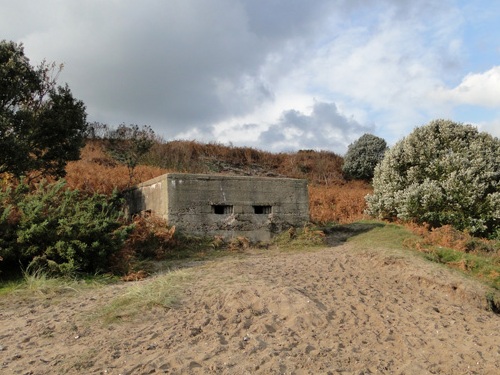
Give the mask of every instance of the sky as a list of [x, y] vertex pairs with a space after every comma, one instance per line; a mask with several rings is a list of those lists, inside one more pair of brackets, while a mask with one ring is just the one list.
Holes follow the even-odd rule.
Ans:
[[25, 52], [34, 66], [45, 60], [65, 64], [58, 83], [67, 83], [75, 96], [86, 104], [88, 119], [114, 126], [121, 124], [148, 125], [165, 140], [180, 139], [251, 147], [272, 152], [295, 151], [302, 149], [328, 150], [343, 155], [350, 144], [367, 132], [382, 138], [392, 145], [417, 127], [439, 118], [475, 125], [479, 129], [500, 138], [500, 1], [480, 0], [206, 0], [0, 0], [0, 38], [23, 43]]

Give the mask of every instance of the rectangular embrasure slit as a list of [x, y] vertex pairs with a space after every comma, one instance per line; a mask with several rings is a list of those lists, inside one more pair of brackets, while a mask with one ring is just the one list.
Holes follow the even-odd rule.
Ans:
[[222, 215], [228, 214], [232, 214], [233, 212], [233, 206], [231, 205], [212, 205], [212, 213]]
[[266, 205], [254, 205], [253, 207], [254, 209], [254, 213], [257, 214], [271, 214], [272, 212], [272, 206]]

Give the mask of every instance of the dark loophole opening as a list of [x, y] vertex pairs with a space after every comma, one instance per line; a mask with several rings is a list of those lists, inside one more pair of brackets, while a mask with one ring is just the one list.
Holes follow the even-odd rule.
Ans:
[[233, 212], [233, 206], [231, 205], [212, 205], [212, 212], [215, 214], [223, 215], [226, 214], [232, 214]]
[[254, 213], [257, 214], [271, 214], [272, 212], [272, 206], [264, 205], [255, 205], [253, 206], [254, 210]]

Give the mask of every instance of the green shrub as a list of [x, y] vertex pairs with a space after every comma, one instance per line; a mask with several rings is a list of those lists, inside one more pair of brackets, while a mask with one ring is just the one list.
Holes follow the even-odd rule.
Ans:
[[389, 150], [382, 161], [375, 169], [373, 183], [374, 193], [367, 197], [368, 213], [379, 218], [395, 218], [429, 224], [432, 228], [448, 224], [459, 230], [465, 230], [472, 234], [481, 236], [500, 237], [500, 140], [486, 133], [480, 133], [473, 126], [460, 124], [445, 120], [436, 120], [415, 130]]
[[348, 150], [344, 158], [344, 163], [342, 167], [342, 171], [345, 177], [349, 179], [358, 179], [370, 181], [373, 177], [375, 166], [383, 159], [385, 151], [387, 150], [387, 145], [385, 140], [376, 136], [369, 134], [364, 134], [355, 142], [349, 145]]
[[24, 183], [20, 183], [16, 189], [9, 188], [0, 193], [0, 228], [5, 235], [0, 236], [0, 255], [4, 269], [41, 268], [52, 274], [94, 273], [108, 270], [110, 255], [120, 248], [127, 236], [130, 227], [122, 226], [122, 203], [116, 193], [110, 197], [97, 194], [90, 196], [83, 195], [79, 191], [67, 189], [63, 180], [51, 184], [41, 183], [31, 192]]

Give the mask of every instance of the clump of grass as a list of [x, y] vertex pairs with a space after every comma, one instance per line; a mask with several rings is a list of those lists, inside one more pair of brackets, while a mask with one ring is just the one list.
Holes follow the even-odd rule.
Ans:
[[0, 297], [6, 295], [8, 295], [14, 293], [19, 287], [20, 283], [21, 282], [9, 280], [11, 281], [2, 281], [0, 284]]
[[251, 245], [250, 240], [247, 238], [243, 236], [239, 236], [234, 238], [233, 238], [229, 241], [228, 246], [228, 250], [232, 252], [237, 252], [242, 251], [248, 249]]
[[131, 287], [123, 294], [117, 297], [113, 300], [98, 314], [107, 324], [123, 320], [131, 319], [145, 310], [155, 307], [166, 308], [172, 308], [178, 303], [183, 286], [190, 279], [191, 275], [187, 270], [176, 270], [163, 275], [139, 282]]
[[29, 267], [22, 271], [22, 277], [18, 279], [13, 279], [6, 281], [0, 283], [0, 295], [8, 295], [13, 294], [24, 297], [42, 297], [47, 296], [51, 297], [68, 293], [75, 293], [87, 288], [93, 288], [116, 282], [117, 278], [110, 275], [89, 275], [84, 279], [71, 279], [63, 277], [52, 277], [46, 272], [40, 268], [33, 269]]
[[302, 228], [292, 228], [279, 234], [273, 238], [273, 243], [276, 247], [294, 250], [298, 250], [307, 248], [324, 246], [326, 243], [325, 239], [326, 237], [324, 232], [318, 228], [306, 225]]
[[23, 282], [20, 289], [34, 293], [45, 294], [56, 291], [67, 286], [66, 280], [54, 278], [49, 277], [48, 274], [41, 269], [37, 269], [33, 270], [27, 269], [22, 272], [23, 276]]
[[500, 315], [500, 293], [495, 293], [492, 291], [488, 293], [487, 292], [486, 298], [488, 305], [492, 312], [493, 312]]
[[22, 272], [22, 279], [9, 282], [10, 286], [8, 289], [9, 293], [13, 293], [24, 297], [43, 296], [51, 296], [64, 294], [70, 292], [77, 292], [85, 283], [79, 283], [78, 281], [65, 278], [60, 278], [50, 277], [44, 270], [39, 268], [35, 269], [28, 268]]

